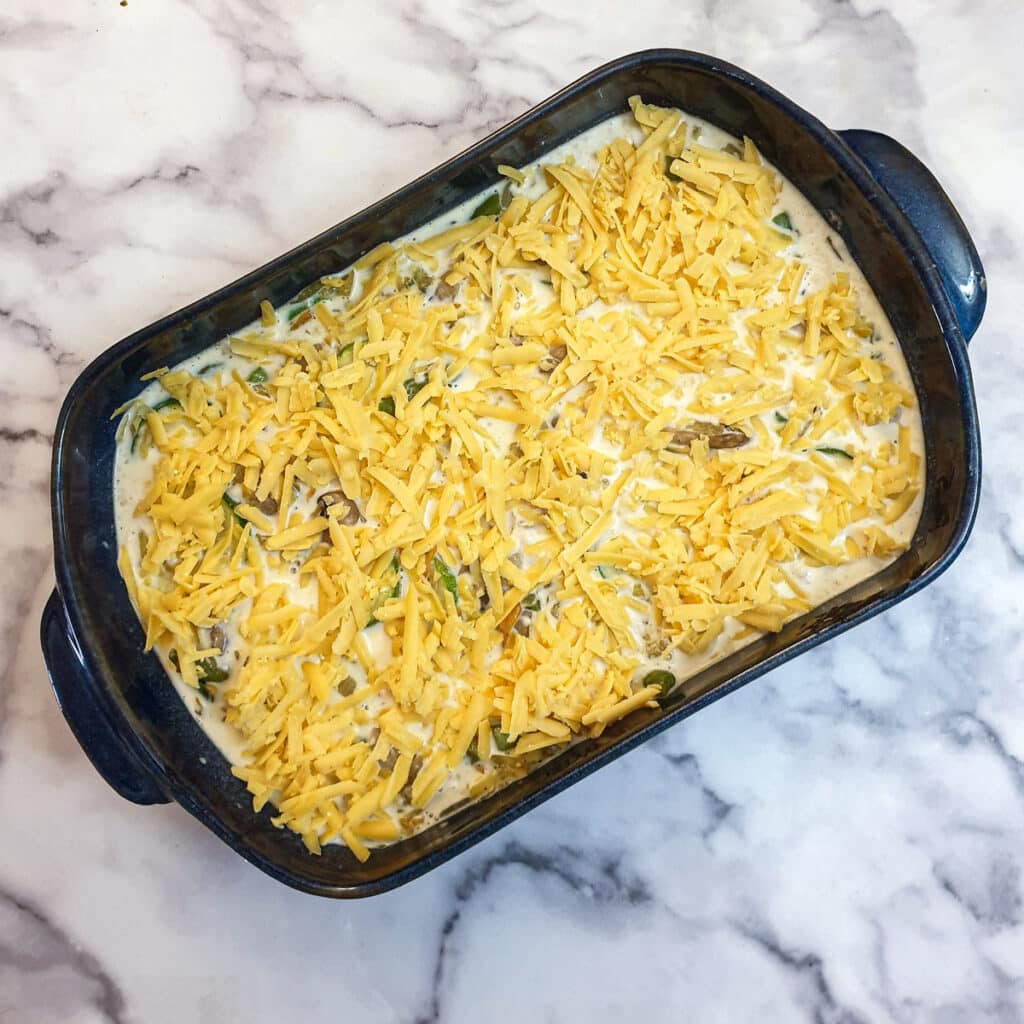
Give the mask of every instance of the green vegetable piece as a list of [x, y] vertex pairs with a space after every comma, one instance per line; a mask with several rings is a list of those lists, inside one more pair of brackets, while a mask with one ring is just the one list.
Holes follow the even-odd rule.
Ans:
[[[398, 575], [393, 586], [385, 591], [380, 592], [373, 603], [374, 611], [387, 601], [401, 596], [402, 589], [400, 572], [401, 567], [396, 553], [392, 560], [392, 568]], [[363, 628], [368, 628], [376, 624], [380, 621], [373, 613]]]
[[412, 268], [410, 273], [399, 280], [399, 287], [404, 290], [415, 288], [424, 293], [431, 283], [432, 279], [425, 267], [417, 265]]
[[140, 416], [136, 420], [132, 428], [132, 438], [130, 448], [130, 453], [135, 454], [137, 449], [138, 443], [142, 432], [147, 426], [145, 419]]
[[197, 674], [204, 682], [211, 683], [221, 682], [227, 679], [229, 675], [228, 670], [220, 665], [211, 655], [198, 661], [196, 665], [197, 669]]
[[832, 447], [825, 446], [821, 447], [817, 447], [815, 450], [820, 453], [853, 461], [854, 456], [842, 449]]
[[444, 589], [448, 591], [453, 597], [455, 604], [459, 605], [459, 594], [456, 576], [439, 555], [435, 555], [433, 562], [435, 572]]
[[480, 760], [478, 748], [475, 738], [469, 745], [465, 755], [471, 764], [476, 764]]
[[471, 220], [483, 216], [497, 216], [501, 210], [500, 198], [496, 192], [490, 195], [475, 208], [471, 215]]
[[508, 734], [501, 731], [497, 725], [492, 725], [491, 732], [495, 745], [500, 752], [507, 752], [513, 745]]
[[395, 410], [395, 399], [391, 396], [386, 396], [381, 398], [378, 404], [378, 410], [383, 412], [393, 417], [396, 415]]
[[522, 600], [521, 604], [524, 609], [534, 612], [540, 611], [541, 605], [539, 597], [534, 593], [527, 594]]
[[244, 528], [246, 524], [246, 520], [239, 515], [236, 510], [239, 503], [232, 498], [226, 491], [222, 496], [222, 502], [231, 512], [238, 524]]
[[328, 284], [323, 282], [321, 290], [325, 296], [350, 298], [353, 290], [355, 276], [353, 271], [349, 271], [341, 279], [335, 279], [336, 283]]
[[205, 365], [198, 370], [196, 376], [202, 377], [211, 371], [221, 367], [223, 363], [217, 362], [212, 362]]
[[684, 180], [671, 170], [671, 166], [676, 157], [670, 156], [666, 156], [665, 161], [665, 175], [671, 180], [677, 182]]
[[210, 688], [208, 684], [224, 682], [228, 677], [228, 670], [223, 667], [211, 656], [199, 660], [196, 664], [198, 687], [202, 696], [209, 701], [214, 701], [215, 691]]
[[776, 422], [780, 424], [784, 424], [788, 423], [788, 418], [776, 410], [775, 415]]
[[251, 384], [265, 384], [268, 379], [267, 373], [263, 367], [257, 366], [246, 378], [247, 382]]
[[339, 361], [340, 365], [348, 365], [352, 360], [354, 356], [354, 342], [350, 342], [340, 349], [338, 353]]
[[179, 400], [173, 397], [168, 397], [152, 407], [153, 412], [157, 412], [171, 408], [180, 408], [181, 404]]
[[792, 222], [788, 212], [785, 211], [772, 218], [772, 222], [779, 227], [787, 231], [792, 231], [794, 230]]
[[327, 298], [340, 294], [351, 294], [351, 283], [346, 290], [333, 286], [317, 284], [305, 289], [296, 296], [297, 305], [293, 305], [286, 314], [287, 321], [291, 323], [302, 314]]
[[673, 674], [667, 670], [657, 669], [649, 672], [644, 676], [642, 681], [644, 686], [657, 686], [660, 688], [662, 697], [667, 696], [676, 684], [676, 680]]
[[408, 399], [410, 400], [426, 386], [427, 382], [426, 376], [417, 379], [411, 378], [407, 379], [404, 383], [404, 388]]

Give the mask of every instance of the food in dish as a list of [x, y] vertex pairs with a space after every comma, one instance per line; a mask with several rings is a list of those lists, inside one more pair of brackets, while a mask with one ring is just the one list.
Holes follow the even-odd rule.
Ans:
[[563, 748], [675, 693], [696, 671], [874, 573], [908, 547], [919, 514], [924, 446], [914, 391], [892, 329], [846, 249], [813, 208], [756, 151], [701, 120], [633, 99], [630, 114], [608, 120], [527, 168], [501, 168], [506, 184], [315, 283], [278, 310], [264, 302], [257, 322], [178, 366], [158, 373], [122, 414], [114, 481], [121, 571], [147, 637], [194, 712], [261, 806], [269, 802], [312, 851], [338, 840], [364, 859], [372, 846], [414, 834], [460, 802], [487, 793]]

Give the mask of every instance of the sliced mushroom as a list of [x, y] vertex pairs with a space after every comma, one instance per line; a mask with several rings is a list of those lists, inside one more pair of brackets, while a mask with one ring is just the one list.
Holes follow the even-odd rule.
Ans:
[[418, 754], [413, 756], [410, 766], [409, 773], [406, 782], [398, 793], [409, 803], [412, 799], [412, 787], [423, 765], [423, 758]]
[[261, 501], [254, 503], [254, 507], [266, 515], [275, 515], [279, 510], [279, 504], [276, 498], [271, 495], [269, 495]]
[[525, 337], [516, 333], [510, 333], [509, 338], [509, 342], [512, 346], [519, 347], [523, 345], [525, 341]]
[[561, 344], [551, 347], [546, 355], [542, 356], [538, 363], [538, 367], [542, 373], [550, 374], [568, 355], [567, 345]]
[[742, 431], [729, 425], [702, 421], [695, 421], [685, 427], [674, 430], [666, 449], [675, 453], [687, 453], [692, 442], [701, 437], [706, 438], [711, 449], [737, 448], [747, 443], [751, 439]]
[[323, 493], [317, 499], [318, 513], [327, 518], [329, 509], [336, 505], [342, 506], [344, 510], [338, 518], [340, 525], [352, 526], [362, 521], [362, 515], [356, 503], [350, 499], [340, 490], [336, 490]]
[[210, 630], [210, 645], [216, 647], [223, 655], [227, 648], [227, 637], [221, 625], [215, 625]]
[[527, 637], [529, 636], [533, 618], [533, 613], [522, 609], [520, 614], [516, 619], [511, 630], [522, 636]]
[[495, 628], [507, 638], [513, 631], [523, 636], [528, 636], [533, 617], [533, 612], [523, 607], [521, 603], [517, 602], [505, 614]]
[[435, 287], [434, 292], [434, 298], [440, 302], [450, 302], [454, 300], [459, 290], [459, 285], [453, 285], [448, 283], [442, 275]]
[[378, 761], [378, 766], [383, 773], [390, 775], [400, 754], [398, 748], [392, 747], [387, 756], [383, 759]]

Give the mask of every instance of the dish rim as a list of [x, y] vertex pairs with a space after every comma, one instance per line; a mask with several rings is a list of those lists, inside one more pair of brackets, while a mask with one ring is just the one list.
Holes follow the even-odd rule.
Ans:
[[[561, 791], [659, 733], [769, 671], [900, 602], [934, 581], [958, 557], [974, 524], [980, 492], [980, 438], [966, 342], [933, 259], [910, 220], [883, 189], [843, 137], [760, 79], [723, 60], [691, 51], [654, 48], [622, 56], [587, 73], [494, 132], [376, 202], [232, 282], [137, 331], [104, 350], [86, 366], [71, 385], [58, 416], [53, 449], [51, 495], [56, 587], [63, 608], [69, 640], [95, 684], [94, 692], [120, 740], [167, 793], [242, 856], [274, 878], [302, 891], [333, 897], [370, 896], [405, 884], [469, 848]], [[82, 641], [83, 626], [68, 551], [73, 542], [67, 534], [63, 480], [68, 421], [81, 393], [126, 352], [142, 346], [153, 337], [201, 315], [280, 268], [307, 255], [411, 193], [443, 176], [450, 178], [476, 162], [479, 156], [600, 82], [646, 64], [673, 65], [731, 79], [779, 109], [797, 130], [813, 139], [840, 167], [894, 236], [933, 307], [958, 386], [962, 408], [965, 446], [964, 495], [947, 548], [913, 579], [880, 594], [840, 620], [826, 625], [742, 670], [711, 691], [665, 712], [642, 728], [550, 779], [547, 783], [450, 842], [385, 875], [369, 880], [328, 884], [295, 875], [257, 853], [192, 798], [192, 786], [177, 778], [172, 766], [157, 757], [126, 720], [114, 700], [92, 645]]]

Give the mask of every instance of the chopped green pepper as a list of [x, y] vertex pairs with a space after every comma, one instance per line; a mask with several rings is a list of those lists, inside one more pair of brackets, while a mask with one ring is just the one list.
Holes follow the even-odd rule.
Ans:
[[130, 448], [130, 453], [135, 454], [142, 431], [147, 427], [146, 421], [144, 417], [138, 416], [132, 428], [132, 438]]
[[825, 446], [821, 447], [817, 447], [815, 451], [835, 457], [843, 458], [852, 461], [854, 457], [848, 452], [842, 449], [832, 447]]
[[497, 216], [501, 210], [501, 203], [498, 194], [495, 192], [490, 195], [477, 206], [473, 211], [471, 215], [471, 219], [475, 219], [482, 216]]
[[219, 362], [212, 362], [205, 365], [198, 370], [196, 376], [201, 377], [213, 370], [218, 369], [223, 365]]
[[469, 745], [465, 755], [471, 764], [475, 764], [480, 760], [478, 747], [475, 738]]
[[671, 156], [666, 156], [665, 161], [665, 173], [668, 178], [673, 181], [678, 182], [683, 180], [680, 176], [674, 173], [671, 169], [672, 164], [677, 157]]
[[152, 407], [152, 411], [158, 412], [168, 408], [181, 408], [181, 403], [177, 398], [169, 397], [162, 400]]
[[214, 683], [221, 682], [227, 679], [229, 675], [228, 670], [220, 665], [213, 656], [211, 656], [198, 660], [196, 664], [197, 674], [201, 681], [208, 683]]
[[263, 367], [258, 366], [248, 375], [246, 379], [249, 384], [264, 384], [268, 379], [267, 373]]
[[531, 592], [522, 599], [521, 604], [524, 609], [534, 612], [540, 611], [541, 607], [540, 599], [536, 594]]
[[453, 597], [455, 604], [458, 605], [459, 601], [459, 594], [456, 576], [439, 555], [435, 555], [433, 562], [434, 569], [442, 585]]
[[337, 296], [348, 297], [352, 290], [353, 278], [350, 273], [342, 281], [341, 285], [327, 284], [321, 279], [299, 292], [287, 314], [287, 320], [290, 324], [303, 313], [328, 298]]
[[[398, 575], [394, 584], [392, 587], [378, 595], [373, 604], [373, 612], [387, 601], [393, 599], [400, 597], [402, 592], [400, 571], [402, 570], [396, 553], [392, 560], [391, 567]], [[375, 614], [371, 614], [369, 620], [364, 628], [368, 628], [376, 624], [380, 621]]]
[[780, 424], [784, 424], [788, 423], [788, 418], [782, 414], [777, 411], [774, 413], [776, 421]]
[[491, 731], [495, 745], [500, 752], [507, 752], [513, 745], [508, 734], [501, 731], [497, 725], [492, 725]]
[[[211, 655], [196, 662], [197, 679], [199, 692], [207, 700], [212, 702], [215, 697], [215, 691], [207, 684], [224, 682], [228, 677], [228, 670], [222, 667]], [[176, 651], [175, 656], [172, 660], [177, 668]]]
[[395, 400], [391, 395], [381, 398], [378, 404], [378, 410], [383, 412], [393, 417], [395, 416]]
[[676, 680], [673, 674], [667, 670], [657, 669], [649, 672], [644, 676], [642, 681], [644, 686], [657, 686], [660, 688], [662, 697], [666, 696], [676, 686]]
[[789, 213], [784, 211], [772, 218], [772, 222], [779, 227], [787, 231], [793, 231], [793, 225]]
[[226, 491], [222, 496], [222, 501], [232, 514], [239, 525], [243, 527], [246, 525], [246, 520], [238, 514], [237, 509], [239, 502], [232, 498]]
[[412, 288], [414, 286], [425, 293], [432, 280], [426, 268], [417, 265], [413, 267], [410, 273], [399, 280], [399, 285], [403, 290]]
[[417, 379], [413, 378], [407, 379], [403, 384], [408, 399], [410, 400], [426, 386], [427, 382], [426, 376]]

